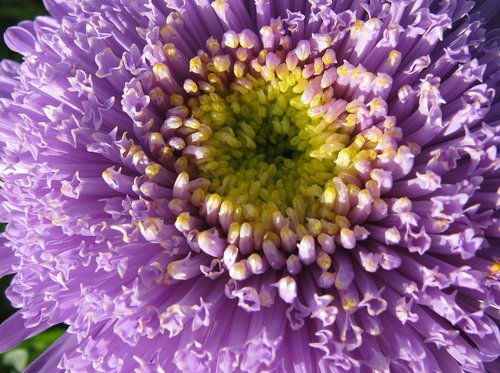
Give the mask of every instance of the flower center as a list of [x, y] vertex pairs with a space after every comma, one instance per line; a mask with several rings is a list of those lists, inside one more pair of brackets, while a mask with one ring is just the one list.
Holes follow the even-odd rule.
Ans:
[[[334, 219], [333, 215], [321, 207], [325, 204], [325, 187], [332, 178], [341, 172], [342, 161], [338, 156], [340, 151], [348, 147], [353, 126], [346, 125], [346, 114], [336, 122], [322, 120], [321, 107], [331, 101], [330, 97], [319, 95], [313, 102], [303, 98], [307, 80], [302, 77], [304, 71], [298, 67], [269, 81], [261, 77], [256, 78], [249, 74], [235, 80], [229, 87], [225, 96], [214, 93], [204, 94], [188, 103], [192, 110], [192, 118], [209, 126], [211, 134], [207, 140], [200, 142], [200, 148], [196, 149], [202, 156], [192, 158], [200, 177], [210, 180], [209, 196], [243, 211], [241, 218], [244, 222], [263, 223], [266, 229], [272, 229], [272, 217], [276, 212], [293, 219], [303, 225], [306, 216], [312, 218]], [[356, 154], [363, 142], [361, 138], [353, 146], [351, 155]], [[289, 209], [300, 209], [302, 213], [296, 216]], [[344, 110], [341, 103], [338, 115]]]
[[[292, 50], [290, 36], [279, 35], [279, 42], [265, 47], [271, 30], [263, 27], [260, 38], [248, 31], [225, 33], [221, 46], [214, 38], [207, 41], [207, 52], [200, 51], [190, 62], [190, 70], [195, 77], [184, 82], [185, 95], [171, 94], [170, 101], [172, 105], [164, 125], [163, 133], [175, 153], [178, 177], [174, 187], [173, 211], [179, 214], [175, 226], [204, 251], [224, 261], [226, 268], [234, 267], [231, 275], [237, 279], [245, 278], [251, 272], [265, 271], [264, 262], [277, 270], [286, 264], [290, 273], [299, 273], [301, 265], [316, 262], [325, 272], [331, 264], [329, 258], [338, 243], [348, 249], [354, 248], [356, 240], [367, 238], [367, 230], [358, 225], [370, 217], [374, 221], [387, 215], [387, 206], [380, 196], [392, 183], [391, 173], [382, 167], [397, 158], [412, 157], [409, 147], [397, 147], [401, 134], [392, 117], [387, 117], [387, 105], [384, 99], [392, 82], [388, 75], [380, 73], [376, 76], [360, 66], [355, 67], [346, 62], [339, 66], [328, 35], [315, 35], [309, 40], [300, 41]], [[235, 259], [242, 256], [262, 267], [248, 270], [249, 264], [233, 266]], [[162, 75], [162, 66], [154, 66], [153, 71], [158, 80]]]

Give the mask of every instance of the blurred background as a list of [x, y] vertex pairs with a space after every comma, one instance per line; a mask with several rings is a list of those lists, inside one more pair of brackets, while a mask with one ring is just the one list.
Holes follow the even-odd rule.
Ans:
[[[62, 326], [57, 326], [43, 333], [24, 342], [14, 349], [6, 353], [0, 355], [0, 373], [15, 373], [22, 372], [22, 370], [64, 332], [65, 328]], [[21, 56], [9, 50], [5, 44], [3, 38], [3, 34], [7, 28], [18, 23], [23, 20], [32, 20], [38, 15], [46, 15], [47, 13], [43, 6], [42, 0], [0, 0], [0, 36], [0, 59], [10, 59], [22, 62]], [[11, 306], [9, 302], [4, 295], [5, 290], [8, 286], [13, 276], [11, 276], [0, 279], [0, 323], [16, 311]], [[0, 224], [0, 231], [3, 231], [5, 224]]]

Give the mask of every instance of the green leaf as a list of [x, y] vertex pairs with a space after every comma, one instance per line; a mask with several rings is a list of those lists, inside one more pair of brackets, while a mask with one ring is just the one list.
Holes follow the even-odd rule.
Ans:
[[26, 367], [28, 363], [29, 355], [28, 351], [23, 349], [18, 348], [3, 354], [2, 360], [2, 364], [13, 369], [17, 372], [21, 372]]
[[0, 354], [0, 372], [4, 373], [17, 373], [21, 372], [44, 351], [58, 338], [65, 332], [65, 328], [61, 326], [56, 326], [44, 332], [25, 341], [12, 350], [3, 354]]

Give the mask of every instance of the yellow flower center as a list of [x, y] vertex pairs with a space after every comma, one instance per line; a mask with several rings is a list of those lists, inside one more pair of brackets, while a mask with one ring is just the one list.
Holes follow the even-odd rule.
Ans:
[[[385, 215], [388, 207], [379, 195], [393, 183], [389, 173], [382, 168], [384, 162], [392, 162], [401, 153], [410, 153], [410, 148], [396, 146], [402, 135], [393, 117], [388, 117], [383, 93], [393, 83], [388, 75], [370, 73], [361, 65], [339, 64], [327, 38], [317, 37], [317, 46], [312, 49], [310, 42], [299, 43], [292, 51], [290, 40], [283, 39], [275, 49], [258, 49], [255, 36], [243, 33], [225, 35], [222, 47], [214, 38], [207, 41], [207, 52], [201, 52], [189, 61], [192, 77], [183, 83], [184, 95], [172, 94], [166, 126], [178, 135], [179, 148], [176, 152], [176, 137], [169, 138], [169, 143], [176, 155], [177, 187], [189, 186], [190, 202], [199, 211], [183, 210], [182, 202], [172, 201], [179, 214], [176, 225], [183, 232], [199, 231], [198, 240], [203, 248], [210, 246], [215, 234], [222, 238], [238, 252], [248, 256], [257, 251], [285, 250], [290, 253], [297, 252], [303, 263], [308, 263], [309, 257], [318, 259], [324, 271], [331, 265], [321, 253], [308, 252], [318, 244], [330, 255], [337, 241], [347, 248], [353, 248], [356, 240], [366, 238], [366, 230], [359, 225], [371, 214], [374, 219]], [[197, 214], [219, 233], [197, 223]]]

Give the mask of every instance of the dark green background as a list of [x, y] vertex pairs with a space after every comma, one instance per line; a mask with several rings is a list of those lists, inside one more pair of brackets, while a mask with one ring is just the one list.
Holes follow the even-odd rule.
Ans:
[[[38, 15], [42, 15], [46, 14], [43, 4], [41, 0], [0, 0], [0, 33], [2, 37], [0, 41], [0, 59], [10, 59], [21, 61], [21, 57], [17, 54], [9, 50], [5, 44], [3, 38], [4, 31], [10, 26], [14, 25], [23, 20], [32, 20]], [[55, 327], [40, 335], [32, 338], [26, 341], [11, 351], [4, 354], [0, 354], [0, 373], [13, 373], [21, 372], [26, 366], [31, 361], [50, 345], [65, 329], [62, 327]], [[5, 289], [11, 281], [12, 276], [0, 279], [0, 321], [4, 320], [11, 315], [15, 310], [10, 305], [9, 301], [3, 296]], [[0, 231], [4, 226], [0, 225]], [[1, 259], [1, 247], [0, 249], [0, 261]]]

